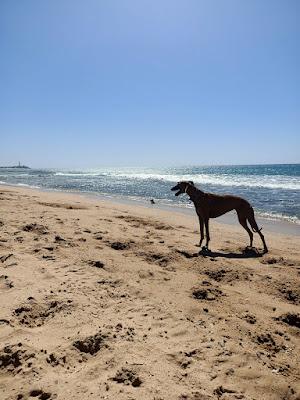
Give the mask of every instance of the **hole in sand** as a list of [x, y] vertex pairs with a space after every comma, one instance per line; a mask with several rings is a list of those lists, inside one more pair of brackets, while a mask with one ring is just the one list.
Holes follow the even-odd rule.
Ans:
[[204, 300], [211, 301], [215, 300], [219, 297], [223, 295], [223, 293], [220, 289], [214, 288], [198, 288], [193, 291], [193, 297], [198, 300]]
[[80, 352], [87, 353], [91, 355], [93, 355], [97, 353], [102, 347], [106, 347], [105, 344], [105, 340], [107, 339], [107, 335], [104, 335], [100, 332], [95, 335], [86, 337], [82, 340], [78, 340], [73, 343], [73, 346], [79, 350]]
[[300, 328], [300, 316], [299, 314], [287, 313], [275, 319], [283, 322], [289, 325], [293, 327]]

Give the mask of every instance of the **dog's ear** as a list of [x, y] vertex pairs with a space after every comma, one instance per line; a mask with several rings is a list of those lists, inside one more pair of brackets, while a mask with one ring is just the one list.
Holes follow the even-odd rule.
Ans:
[[187, 181], [193, 186], [194, 186], [194, 182], [192, 181]]

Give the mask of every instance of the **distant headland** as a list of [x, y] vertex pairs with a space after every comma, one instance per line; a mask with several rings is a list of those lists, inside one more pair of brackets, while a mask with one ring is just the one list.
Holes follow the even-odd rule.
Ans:
[[8, 166], [0, 166], [0, 168], [10, 169], [12, 168], [17, 169], [15, 168], [20, 169], [29, 169], [31, 168], [25, 165], [21, 165], [19, 161], [18, 165]]

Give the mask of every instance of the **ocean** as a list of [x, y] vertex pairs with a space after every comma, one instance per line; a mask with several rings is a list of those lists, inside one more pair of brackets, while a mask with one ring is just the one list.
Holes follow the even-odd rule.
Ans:
[[154, 199], [157, 204], [168, 205], [175, 205], [181, 207], [189, 207], [193, 206], [186, 195], [175, 197], [170, 188], [179, 180], [191, 180], [202, 190], [221, 194], [226, 193], [244, 197], [252, 204], [257, 213], [266, 218], [278, 220], [286, 220], [300, 224], [300, 164], [275, 164], [270, 165], [206, 166], [197, 166], [162, 168], [107, 168], [66, 170], [62, 169], [34, 169], [0, 168], [0, 183], [5, 184], [60, 191], [90, 193], [98, 195], [135, 200], [147, 200]]

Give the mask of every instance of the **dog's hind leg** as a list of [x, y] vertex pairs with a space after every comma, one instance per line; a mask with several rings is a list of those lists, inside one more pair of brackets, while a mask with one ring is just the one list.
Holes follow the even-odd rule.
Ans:
[[253, 234], [249, 228], [247, 224], [247, 220], [244, 214], [238, 213], [238, 218], [239, 222], [241, 225], [247, 232], [249, 236], [250, 240], [250, 247], [252, 247], [253, 243]]
[[251, 208], [249, 214], [247, 217], [248, 222], [250, 223], [251, 227], [254, 232], [258, 233], [263, 243], [264, 248], [264, 252], [267, 253], [268, 251], [268, 249], [265, 241], [264, 236], [261, 232], [261, 229], [259, 229], [257, 224], [255, 220], [254, 213], [254, 211], [252, 207]]

